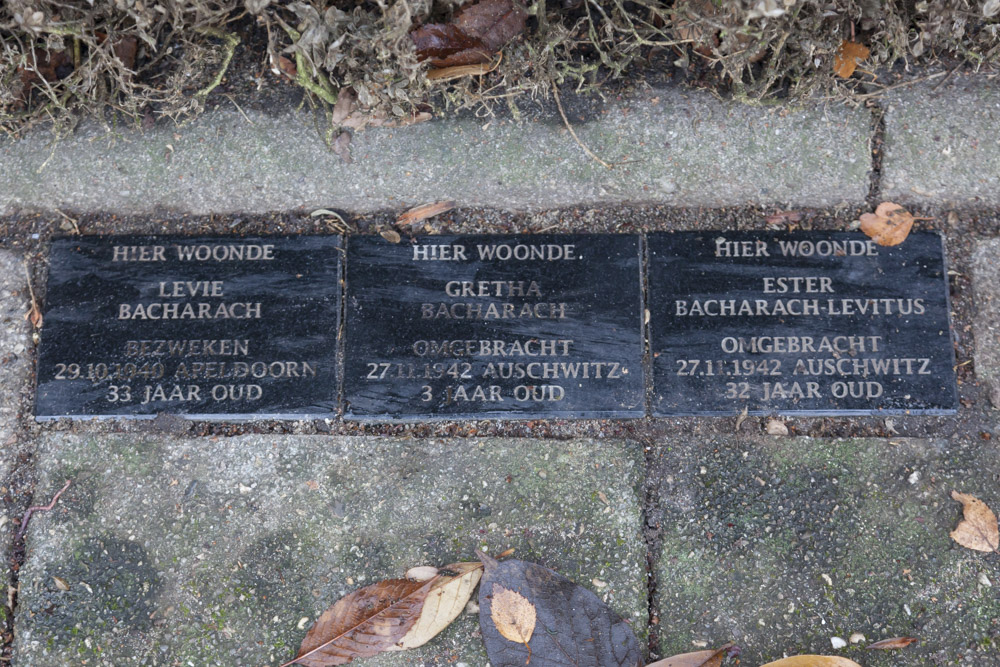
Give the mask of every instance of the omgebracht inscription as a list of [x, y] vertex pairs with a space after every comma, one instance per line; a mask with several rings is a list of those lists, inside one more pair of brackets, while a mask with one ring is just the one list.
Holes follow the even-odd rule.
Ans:
[[345, 417], [351, 419], [403, 419], [569, 417], [627, 417], [644, 415], [639, 240], [631, 235], [426, 237], [394, 245], [374, 236], [348, 239], [345, 366]]
[[913, 233], [900, 247], [881, 247], [852, 233], [826, 232], [775, 234], [755, 232], [684, 232], [649, 236], [649, 273], [650, 337], [654, 374], [654, 414], [658, 416], [749, 413], [863, 414], [868, 413], [948, 413], [958, 408], [942, 240], [936, 233]]
[[45, 318], [38, 365], [37, 417], [143, 416], [164, 412], [202, 418], [297, 417], [336, 414], [336, 354], [340, 296], [340, 237], [197, 238], [183, 237], [87, 237], [55, 240], [52, 245]]

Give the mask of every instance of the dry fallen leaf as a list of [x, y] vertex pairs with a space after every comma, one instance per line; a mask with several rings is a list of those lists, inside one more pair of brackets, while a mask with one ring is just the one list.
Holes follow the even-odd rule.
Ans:
[[898, 245], [904, 241], [911, 231], [915, 217], [897, 204], [889, 202], [883, 202], [877, 206], [875, 213], [865, 213], [860, 216], [861, 230], [878, 244], [884, 246], [893, 246]]
[[57, 576], [53, 576], [52, 579], [55, 584], [57, 589], [61, 591], [69, 591], [70, 587], [68, 583], [62, 578]]
[[[480, 628], [490, 664], [510, 666], [529, 664], [533, 667], [638, 667], [642, 664], [640, 644], [628, 623], [616, 614], [593, 592], [572, 582], [553, 570], [537, 564], [514, 559], [501, 562], [477, 550], [485, 568], [479, 592]], [[538, 632], [531, 633], [537, 623]]]
[[420, 582], [403, 579], [393, 579], [379, 582], [353, 592], [339, 600], [319, 617], [303, 639], [297, 658], [283, 665], [301, 664], [310, 667], [325, 667], [345, 664], [358, 657], [369, 657], [390, 649], [407, 634], [417, 622], [421, 609], [434, 580]]
[[281, 667], [296, 664], [314, 667], [345, 664], [357, 657], [369, 657], [385, 651], [397, 651], [421, 646], [442, 631], [461, 613], [482, 575], [482, 562], [452, 563], [427, 580], [396, 579], [382, 581], [349, 594], [330, 607], [316, 622], [303, 641], [297, 658]]
[[766, 431], [769, 435], [780, 436], [786, 436], [789, 434], [789, 430], [786, 424], [778, 419], [772, 418], [768, 420], [766, 427]]
[[697, 651], [673, 656], [648, 665], [645, 667], [720, 667], [726, 651], [732, 644], [727, 644], [717, 649]]
[[507, 589], [499, 584], [494, 584], [492, 588], [493, 594], [492, 601], [491, 618], [499, 633], [505, 638], [514, 642], [523, 644], [527, 648], [529, 662], [531, 649], [529, 643], [536, 624], [536, 609], [525, 597], [514, 591]]
[[434, 582], [428, 592], [416, 624], [391, 650], [403, 650], [419, 647], [432, 639], [449, 625], [464, 609], [481, 578], [483, 571], [483, 564], [477, 561], [452, 564], [442, 568], [434, 578]]
[[401, 242], [401, 237], [399, 233], [394, 230], [390, 229], [386, 229], [380, 232], [380, 234], [384, 239], [391, 243], [397, 244]]
[[849, 659], [835, 656], [801, 655], [786, 658], [763, 665], [760, 667], [861, 667], [857, 663]]
[[859, 61], [866, 59], [870, 55], [870, 50], [862, 44], [845, 40], [843, 40], [834, 57], [834, 71], [836, 75], [842, 78], [850, 78], [856, 69]]
[[32, 301], [29, 311], [24, 315], [24, 319], [29, 321], [35, 329], [41, 328], [43, 321], [43, 317], [39, 308], [37, 302]]
[[951, 538], [964, 547], [978, 551], [991, 552], [1000, 550], [1000, 532], [996, 515], [985, 503], [971, 495], [952, 491], [951, 497], [962, 504], [964, 517], [955, 530], [950, 533]]
[[515, 0], [481, 0], [461, 7], [449, 24], [429, 24], [418, 27], [410, 33], [420, 59], [428, 59], [434, 67], [443, 68], [489, 62], [505, 43], [524, 31], [527, 13], [523, 6]]
[[867, 646], [867, 649], [877, 649], [888, 650], [904, 648], [920, 640], [914, 637], [897, 637], [879, 641]]
[[412, 225], [450, 210], [455, 207], [455, 201], [446, 200], [431, 203], [414, 207], [399, 215], [396, 222], [398, 224]]

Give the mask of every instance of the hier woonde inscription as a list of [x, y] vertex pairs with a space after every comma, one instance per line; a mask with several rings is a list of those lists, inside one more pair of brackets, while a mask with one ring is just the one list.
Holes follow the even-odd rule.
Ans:
[[834, 232], [774, 233], [752, 232], [681, 232], [649, 235], [649, 268], [650, 340], [653, 359], [655, 416], [734, 414], [746, 409], [751, 414], [783, 413], [830, 414], [909, 413], [941, 414], [957, 410], [957, 394], [942, 241], [936, 233], [914, 233], [899, 247], [882, 247], [857, 234]]
[[52, 245], [44, 327], [38, 365], [37, 417], [140, 416], [166, 412], [201, 418], [297, 417], [336, 414], [336, 356], [340, 295], [340, 237], [193, 238], [189, 237], [86, 237], [55, 240]]
[[435, 236], [394, 244], [377, 237], [350, 237], [347, 243], [345, 366], [344, 374], [345, 418], [414, 420], [439, 418], [624, 417], [644, 415], [639, 237], [606, 235], [533, 235], [529, 236]]

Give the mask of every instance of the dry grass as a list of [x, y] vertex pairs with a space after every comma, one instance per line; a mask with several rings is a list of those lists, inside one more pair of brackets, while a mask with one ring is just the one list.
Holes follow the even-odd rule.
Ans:
[[[628, 75], [651, 60], [698, 73], [740, 99], [762, 103], [776, 97], [803, 98], [817, 93], [850, 99], [867, 72], [897, 64], [927, 64], [946, 54], [976, 69], [1000, 61], [1000, 4], [993, 0], [707, 0], [535, 0], [526, 6], [533, 18], [523, 36], [506, 47], [499, 67], [483, 76], [437, 82], [428, 80], [407, 33], [420, 23], [447, 21], [460, 0], [304, 0], [289, 3], [265, 0], [173, 0], [164, 2], [47, 0], [8, 0], [0, 9], [0, 128], [14, 134], [47, 119], [59, 129], [70, 129], [81, 115], [115, 109], [136, 122], [151, 115], [177, 118], [200, 112], [208, 95], [221, 82], [238, 43], [228, 25], [250, 15], [267, 34], [267, 53], [253, 54], [266, 67], [289, 74], [319, 103], [332, 109], [340, 89], [351, 87], [361, 111], [402, 120], [431, 105], [440, 109], [475, 108], [483, 115], [521, 95], [548, 96], [553, 85], [571, 85], [581, 91], [597, 91], [605, 82]], [[860, 41], [873, 52], [854, 80], [840, 80], [832, 74], [833, 55], [843, 40]]]

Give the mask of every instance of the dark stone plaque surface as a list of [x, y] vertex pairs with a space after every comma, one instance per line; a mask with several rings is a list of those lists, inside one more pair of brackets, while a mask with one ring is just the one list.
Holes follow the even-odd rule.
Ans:
[[344, 378], [345, 418], [359, 420], [413, 420], [467, 418], [589, 418], [638, 417], [644, 414], [642, 311], [639, 237], [620, 235], [528, 235], [522, 236], [434, 236], [393, 244], [378, 237], [350, 237], [347, 243], [345, 363]]
[[943, 243], [938, 233], [914, 233], [898, 247], [880, 247], [859, 233], [835, 232], [769, 233], [760, 232], [682, 232], [649, 235], [649, 334], [653, 360], [654, 416], [737, 414], [746, 408], [750, 414], [790, 413], [833, 415], [888, 413], [948, 414], [958, 409]]
[[59, 238], [52, 243], [45, 314], [38, 365], [36, 418], [77, 417], [137, 417], [168, 413], [201, 419], [294, 418], [335, 415], [337, 402], [336, 356], [340, 306], [341, 241], [339, 237], [130, 237]]

